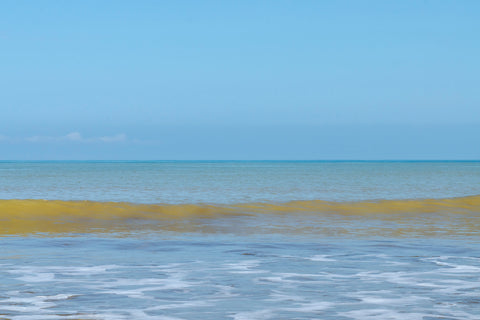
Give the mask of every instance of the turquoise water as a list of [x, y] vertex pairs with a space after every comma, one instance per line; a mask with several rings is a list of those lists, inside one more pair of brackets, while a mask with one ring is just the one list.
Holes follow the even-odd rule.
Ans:
[[480, 194], [480, 162], [367, 162], [257, 161], [183, 162], [166, 161], [162, 162], [0, 162], [0, 199], [43, 199], [66, 200], [121, 201], [137, 203], [217, 203], [286, 202], [292, 200], [325, 200], [340, 201], [386, 199], [416, 199], [457, 197]]
[[[480, 303], [480, 162], [266, 162], [0, 162], [0, 207], [0, 319], [377, 319], [479, 319]], [[10, 202], [5, 199], [46, 199], [40, 202], [26, 200]], [[157, 204], [151, 208], [138, 204]]]

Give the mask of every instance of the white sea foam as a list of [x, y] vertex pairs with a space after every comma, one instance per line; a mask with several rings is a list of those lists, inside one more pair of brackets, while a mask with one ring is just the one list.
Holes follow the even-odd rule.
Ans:
[[305, 281], [313, 281], [317, 280], [315, 278], [321, 277], [324, 275], [322, 274], [303, 273], [299, 273], [290, 272], [286, 273], [274, 273], [286, 278], [298, 278], [293, 280], [294, 281], [304, 282]]
[[213, 306], [214, 304], [210, 302], [204, 301], [178, 301], [173, 304], [166, 304], [153, 307], [146, 309], [150, 311], [154, 310], [175, 309], [189, 308], [196, 307], [206, 307]]
[[25, 275], [18, 278], [16, 278], [25, 282], [50, 282], [54, 280], [55, 278], [55, 274], [53, 273], [35, 273], [37, 274]]
[[65, 294], [57, 294], [59, 295], [47, 296], [29, 296], [25, 297], [25, 295], [17, 296], [13, 296], [4, 300], [0, 300], [0, 310], [6, 310], [19, 312], [26, 313], [37, 313], [39, 314], [48, 312], [45, 310], [53, 307], [56, 305], [53, 301], [63, 300], [67, 299], [72, 296]]
[[337, 261], [334, 259], [328, 257], [332, 257], [329, 255], [315, 255], [309, 258], [308, 259], [312, 261], [325, 262]]
[[[429, 251], [419, 256], [419, 249], [407, 246], [400, 248], [379, 246], [379, 251], [386, 250], [389, 254], [371, 255], [373, 245], [366, 247], [354, 242], [330, 248], [328, 252], [336, 251], [335, 255], [312, 254], [322, 251], [308, 243], [297, 246], [276, 244], [273, 249], [267, 248], [253, 259], [235, 253], [244, 251], [246, 245], [232, 241], [217, 246], [213, 244], [191, 248], [188, 243], [164, 244], [178, 250], [152, 252], [149, 245], [141, 258], [119, 264], [124, 248], [115, 255], [110, 252], [103, 257], [87, 256], [88, 261], [65, 261], [58, 258], [57, 265], [38, 265], [41, 261], [26, 260], [18, 263], [3, 264], [0, 268], [0, 279], [4, 280], [0, 294], [0, 314], [11, 320], [62, 319], [123, 320], [138, 319], [142, 320], [219, 319], [321, 319], [325, 317], [361, 320], [415, 320], [440, 317], [450, 319], [477, 320], [480, 292], [479, 259], [474, 258], [436, 255], [428, 258]], [[51, 257], [60, 257], [64, 250], [53, 247]], [[333, 259], [334, 263], [327, 262], [323, 259]], [[91, 252], [98, 251], [94, 244]], [[121, 239], [121, 245], [129, 240]], [[441, 252], [441, 246], [433, 249]], [[95, 265], [96, 258], [102, 262]], [[447, 247], [446, 252], [455, 252]], [[135, 251], [136, 258], [142, 256]]]
[[254, 269], [259, 266], [260, 262], [261, 261], [255, 260], [249, 260], [245, 261], [241, 261], [237, 263], [228, 263], [223, 265], [228, 269], [230, 269], [230, 273], [246, 274], [259, 273], [265, 273], [266, 271], [258, 269]]
[[109, 272], [110, 273], [115, 272], [119, 272], [119, 271], [115, 269], [120, 269], [121, 267], [117, 265], [100, 265], [100, 266], [78, 267], [71, 267], [55, 268], [56, 271], [63, 274], [70, 275], [84, 276], [101, 274]]
[[311, 313], [319, 312], [332, 307], [334, 304], [330, 302], [310, 302], [308, 303], [302, 303], [297, 305], [297, 306], [289, 308], [281, 308], [281, 310], [294, 312]]
[[415, 304], [422, 300], [431, 300], [430, 298], [415, 296], [395, 298], [388, 298], [377, 296], [365, 296], [357, 295], [355, 296], [362, 300], [362, 302], [369, 304], [388, 305], [403, 305], [415, 303]]
[[236, 320], [259, 320], [272, 319], [275, 315], [275, 314], [274, 310], [266, 309], [262, 310], [244, 312], [240, 312], [232, 315], [233, 319]]
[[338, 315], [349, 318], [357, 320], [424, 320], [424, 317], [428, 316], [429, 314], [413, 312], [401, 312], [389, 309], [362, 309], [358, 310], [354, 310], [345, 312], [338, 312]]

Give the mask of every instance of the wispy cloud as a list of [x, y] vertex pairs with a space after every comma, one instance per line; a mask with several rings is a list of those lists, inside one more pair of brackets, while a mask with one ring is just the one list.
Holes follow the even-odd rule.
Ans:
[[72, 132], [62, 136], [46, 136], [38, 135], [20, 138], [18, 137], [11, 137], [3, 135], [0, 135], [0, 141], [7, 142], [27, 142], [34, 143], [57, 142], [68, 141], [72, 142], [83, 143], [111, 143], [122, 142], [127, 141], [127, 136], [123, 133], [109, 136], [93, 137], [86, 137], [82, 136], [80, 132]]
[[125, 134], [116, 134], [118, 135], [110, 136], [104, 136], [99, 138], [100, 141], [109, 143], [110, 142], [120, 142], [128, 140]]
[[77, 141], [82, 141], [84, 140], [82, 136], [79, 132], [73, 132], [68, 134], [64, 137], [66, 140]]

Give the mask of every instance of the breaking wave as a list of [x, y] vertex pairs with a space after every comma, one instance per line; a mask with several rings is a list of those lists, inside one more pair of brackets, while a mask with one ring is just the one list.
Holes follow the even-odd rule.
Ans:
[[[222, 218], [248, 216], [258, 217], [275, 216], [292, 216], [315, 220], [315, 218], [330, 219], [382, 220], [411, 219], [427, 215], [431, 218], [458, 215], [469, 218], [469, 224], [479, 225], [480, 215], [480, 195], [466, 197], [438, 199], [391, 200], [349, 202], [334, 202], [317, 200], [309, 201], [294, 201], [283, 203], [248, 203], [229, 205], [199, 204], [138, 204], [122, 202], [71, 201], [49, 200], [0, 200], [0, 235], [9, 235], [35, 233], [69, 233], [74, 232], [117, 231], [146, 228], [181, 232], [196, 231], [211, 232], [211, 220]], [[293, 221], [283, 220], [286, 225]]]

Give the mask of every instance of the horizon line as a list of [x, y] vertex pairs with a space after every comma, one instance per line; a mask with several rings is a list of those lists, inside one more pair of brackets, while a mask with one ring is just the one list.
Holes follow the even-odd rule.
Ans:
[[480, 162], [480, 159], [27, 159], [0, 159], [0, 162]]

